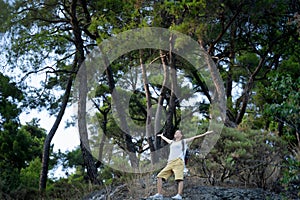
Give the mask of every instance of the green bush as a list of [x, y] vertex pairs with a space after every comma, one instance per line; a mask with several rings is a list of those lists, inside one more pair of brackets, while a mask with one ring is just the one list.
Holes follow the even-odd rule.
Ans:
[[[286, 159], [286, 161], [284, 164], [283, 171], [283, 175], [280, 180], [283, 186], [287, 192], [292, 192], [288, 190], [292, 189], [293, 192], [295, 190], [300, 191], [300, 150], [299, 148], [297, 152], [295, 152], [295, 156], [292, 156]], [[294, 194], [298, 197], [300, 197], [300, 192], [296, 193], [298, 194]]]
[[38, 189], [39, 187], [39, 179], [41, 168], [41, 162], [40, 158], [37, 158], [30, 162], [30, 163], [28, 167], [21, 169], [20, 176], [20, 181], [22, 185], [29, 188], [33, 188]]
[[[211, 184], [222, 183], [229, 180], [237, 182], [244, 185], [261, 187], [262, 188], [266, 188], [270, 186], [272, 182], [276, 181], [280, 175], [280, 165], [282, 164], [284, 157], [287, 153], [287, 146], [283, 140], [276, 136], [269, 133], [258, 130], [251, 130], [247, 129], [242, 131], [238, 129], [224, 128], [220, 138], [217, 143], [205, 159], [196, 158], [195, 156], [194, 163], [202, 163], [193, 166], [197, 172], [205, 176]], [[200, 146], [195, 147], [200, 149]]]

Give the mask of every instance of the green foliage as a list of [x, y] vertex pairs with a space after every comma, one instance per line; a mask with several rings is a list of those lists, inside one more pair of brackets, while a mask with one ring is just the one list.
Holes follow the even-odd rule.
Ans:
[[66, 178], [62, 178], [57, 181], [50, 184], [49, 183], [49, 187], [47, 187], [46, 195], [46, 199], [62, 199], [60, 200], [67, 199], [82, 199], [82, 197], [91, 192], [94, 190], [98, 189], [97, 186], [91, 186], [85, 182], [81, 179], [75, 179], [71, 178], [65, 179]]
[[36, 158], [30, 162], [28, 167], [24, 168], [21, 169], [20, 174], [20, 182], [24, 187], [29, 188], [33, 188], [38, 189], [39, 185], [39, 177], [41, 169], [41, 162], [40, 158]]
[[0, 36], [3, 33], [5, 33], [9, 27], [9, 23], [8, 23], [10, 19], [10, 13], [12, 12], [11, 8], [12, 9], [10, 5], [8, 4], [3, 0], [1, 0], [0, 3], [0, 20], [2, 23], [2, 25], [0, 27]]
[[141, 27], [148, 26], [151, 9], [149, 9], [152, 3], [151, 1], [144, 1], [144, 2], [132, 0], [125, 1], [119, 0], [114, 0], [110, 1], [99, 1], [94, 3], [95, 9], [99, 12], [97, 12], [92, 16], [91, 23], [88, 28], [89, 32], [96, 33], [100, 36], [96, 39], [98, 43], [102, 42], [105, 39], [113, 35], [113, 34], [117, 34], [123, 31], [129, 30], [135, 28]]
[[291, 75], [287, 74], [282, 76], [277, 75], [269, 78], [271, 83], [267, 91], [267, 93], [273, 100], [272, 104], [266, 105], [265, 113], [269, 116], [274, 120], [289, 125], [286, 128], [287, 132], [294, 136], [294, 142], [300, 144], [300, 141], [297, 141], [296, 137], [297, 132], [299, 135], [300, 125], [299, 115], [300, 111], [300, 95], [299, 91], [300, 85], [300, 77], [293, 78]]
[[[84, 163], [80, 147], [78, 145], [78, 147], [71, 151], [61, 152], [59, 149], [58, 152], [54, 152], [51, 154], [50, 167], [52, 169], [56, 170], [61, 167], [61, 169], [69, 179], [76, 179], [76, 177], [80, 179], [82, 179], [85, 175], [86, 177], [86, 173], [84, 170]], [[57, 177], [53, 177], [51, 181], [57, 181]], [[71, 173], [70, 172], [70, 171], [76, 171]]]
[[259, 61], [259, 58], [257, 54], [249, 52], [240, 52], [242, 53], [238, 56], [237, 57], [237, 65], [232, 67], [234, 67], [234, 69], [235, 73], [233, 78], [235, 82], [242, 82], [244, 85], [244, 81], [248, 75], [249, 73], [248, 69], [253, 68], [258, 65]]
[[13, 190], [15, 190], [19, 185], [19, 171], [18, 169], [13, 167], [10, 163], [5, 163], [1, 162], [0, 165], [0, 170], [1, 168], [0, 174], [1, 184], [2, 184], [1, 188], [1, 192], [8, 194]]
[[10, 81], [10, 78], [4, 75], [0, 72], [0, 122], [0, 126], [4, 121], [15, 120], [17, 118], [21, 111], [18, 105], [18, 103], [22, 101], [23, 97], [24, 99], [23, 93], [16, 85], [16, 84]]
[[[4, 185], [3, 190], [6, 194], [16, 190], [19, 186], [23, 184], [27, 186], [39, 188], [37, 187], [39, 172], [37, 168], [40, 163], [42, 149], [45, 136], [45, 130], [41, 129], [36, 123], [37, 122], [33, 120], [33, 121], [19, 128], [19, 125], [13, 122], [5, 123], [0, 133], [0, 177]], [[34, 169], [36, 171], [30, 171]]]
[[43, 145], [43, 141], [45, 136], [45, 130], [38, 127], [34, 124], [27, 123], [29, 124], [23, 126], [17, 130], [18, 127], [12, 123], [7, 123], [4, 127], [4, 131], [0, 131], [0, 140], [2, 145], [0, 149], [1, 153], [1, 157], [5, 160], [9, 160], [13, 167], [20, 169], [24, 167], [32, 160], [36, 157], [41, 157], [41, 153]]
[[287, 193], [294, 193], [295, 196], [300, 197], [300, 183], [300, 148], [298, 147], [297, 149], [296, 147], [293, 153], [293, 154], [286, 158], [286, 159], [283, 166], [283, 174], [280, 180], [280, 181], [282, 184]]
[[214, 148], [204, 160], [197, 160], [194, 162], [199, 162], [203, 164], [194, 168], [197, 170], [201, 170], [199, 174], [205, 174], [212, 184], [221, 183], [227, 180], [235, 180], [247, 185], [253, 185], [265, 188], [270, 187], [271, 183], [280, 177], [279, 166], [284, 162], [284, 157], [288, 151], [287, 147], [285, 142], [271, 133], [268, 133], [257, 130], [250, 130], [240, 131], [236, 129], [231, 129], [225, 128], [222, 133], [221, 137], [218, 141]]
[[283, 176], [281, 180], [284, 185], [284, 186], [288, 187], [288, 183], [289, 184], [294, 181], [299, 181], [300, 177], [299, 178], [300, 166], [300, 161], [296, 159], [292, 158], [288, 158], [286, 163], [286, 167], [284, 171]]

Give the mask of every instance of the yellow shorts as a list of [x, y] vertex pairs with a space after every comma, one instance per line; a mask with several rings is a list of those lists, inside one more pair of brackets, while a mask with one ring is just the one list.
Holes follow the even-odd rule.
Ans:
[[182, 159], [178, 158], [177, 159], [170, 161], [165, 168], [163, 168], [157, 176], [157, 177], [162, 178], [166, 180], [174, 173], [175, 177], [175, 180], [183, 180], [184, 176], [184, 163]]

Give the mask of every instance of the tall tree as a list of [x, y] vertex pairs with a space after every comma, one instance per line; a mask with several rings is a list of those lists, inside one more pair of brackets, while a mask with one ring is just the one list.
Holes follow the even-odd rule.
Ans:
[[[47, 136], [44, 147], [43, 165], [40, 184], [41, 189], [45, 189], [48, 169], [48, 165], [50, 144], [61, 120], [69, 100], [72, 84], [75, 75], [84, 59], [85, 52], [84, 51], [85, 46], [94, 45], [90, 39], [83, 44], [83, 35], [90, 34], [86, 25], [91, 19], [87, 12], [88, 7], [92, 5], [84, 1], [61, 2], [57, 1], [45, 2], [34, 1], [30, 2], [15, 1], [9, 5], [14, 9], [8, 22], [9, 26], [7, 38], [11, 45], [7, 44], [8, 53], [7, 64], [11, 67], [17, 67], [27, 74], [24, 79], [29, 77], [33, 74], [45, 72], [45, 80], [42, 84], [43, 87], [35, 88], [27, 88], [29, 96], [28, 100], [29, 106], [33, 108], [37, 106], [41, 108], [45, 106], [50, 112], [54, 113], [58, 112], [56, 120]], [[65, 94], [57, 98], [53, 92], [54, 88], [65, 90]], [[86, 162], [89, 174], [96, 174], [91, 172], [93, 168], [90, 162]], [[89, 154], [85, 154], [85, 158], [88, 160]], [[82, 17], [82, 21], [77, 20]], [[90, 179], [95, 180], [95, 176]], [[19, 60], [16, 63], [14, 59]]]

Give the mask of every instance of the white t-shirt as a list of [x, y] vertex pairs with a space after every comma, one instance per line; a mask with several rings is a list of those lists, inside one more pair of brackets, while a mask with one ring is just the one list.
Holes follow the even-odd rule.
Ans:
[[181, 139], [180, 141], [173, 141], [170, 145], [170, 151], [168, 159], [168, 163], [169, 162], [178, 158], [180, 158], [184, 161], [185, 154], [187, 147], [187, 143], [185, 139], [183, 140], [184, 142], [184, 151], [183, 153], [182, 147], [182, 143]]

